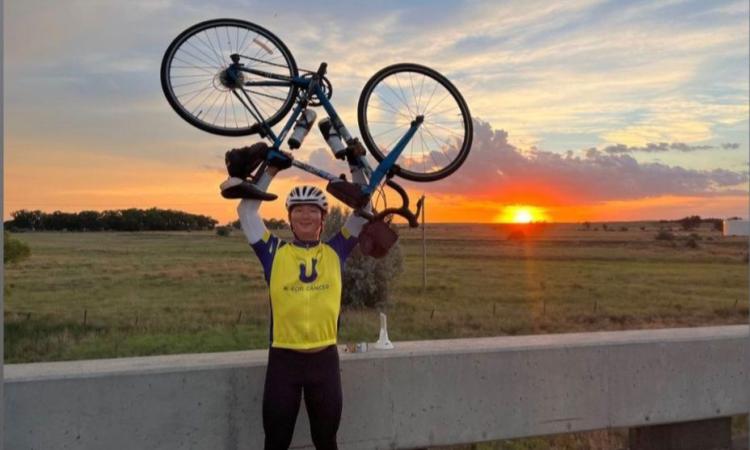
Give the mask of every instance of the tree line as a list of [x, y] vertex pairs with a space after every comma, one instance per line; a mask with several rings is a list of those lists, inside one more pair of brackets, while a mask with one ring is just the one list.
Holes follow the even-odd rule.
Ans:
[[56, 211], [49, 213], [38, 210], [21, 210], [11, 213], [12, 219], [4, 222], [4, 229], [12, 231], [162, 231], [185, 231], [212, 230], [219, 221], [208, 216], [192, 214], [181, 211], [154, 208], [146, 209], [129, 208], [129, 209], [97, 211], [82, 211], [75, 213]]

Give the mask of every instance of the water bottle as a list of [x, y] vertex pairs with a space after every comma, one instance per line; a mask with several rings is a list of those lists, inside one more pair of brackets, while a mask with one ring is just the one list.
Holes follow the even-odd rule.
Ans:
[[347, 147], [339, 135], [330, 118], [326, 118], [319, 122], [318, 126], [324, 138], [337, 159], [344, 159]]
[[297, 121], [294, 128], [291, 136], [288, 141], [289, 149], [298, 149], [315, 121], [316, 117], [316, 113], [310, 109], [306, 109]]

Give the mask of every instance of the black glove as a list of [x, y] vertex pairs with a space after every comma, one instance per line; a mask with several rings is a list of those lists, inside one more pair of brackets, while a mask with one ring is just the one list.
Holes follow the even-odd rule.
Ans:
[[242, 179], [248, 178], [251, 174], [264, 160], [268, 151], [268, 145], [264, 142], [259, 142], [248, 147], [244, 147], [227, 151], [225, 155], [225, 163], [230, 177], [234, 177]]
[[278, 154], [273, 155], [268, 161], [268, 165], [276, 168], [280, 171], [291, 167], [292, 163], [292, 157], [288, 156], [281, 152], [277, 152]]

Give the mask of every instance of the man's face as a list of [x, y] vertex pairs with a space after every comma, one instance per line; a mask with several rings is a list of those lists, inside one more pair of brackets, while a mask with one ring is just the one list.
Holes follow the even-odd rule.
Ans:
[[290, 223], [294, 232], [299, 239], [306, 240], [316, 240], [319, 238], [322, 226], [322, 213], [321, 209], [314, 205], [300, 205], [292, 208], [290, 215]]

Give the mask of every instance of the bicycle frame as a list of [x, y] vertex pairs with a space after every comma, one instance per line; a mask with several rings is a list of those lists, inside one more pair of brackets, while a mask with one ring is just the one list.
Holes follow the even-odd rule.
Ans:
[[[301, 90], [304, 96], [303, 100], [298, 100], [289, 118], [279, 134], [275, 135], [270, 126], [266, 126], [264, 132], [273, 142], [267, 160], [280, 157], [287, 158], [280, 151], [280, 147], [289, 131], [307, 106], [308, 100], [315, 95], [345, 142], [349, 143], [354, 139], [342, 122], [334, 107], [325, 94], [320, 82], [326, 70], [326, 63], [322, 63], [317, 72], [311, 77], [289, 77], [244, 67], [235, 62], [235, 69], [280, 81], [258, 81], [242, 83], [245, 87], [260, 86], [289, 86], [290, 83]], [[361, 187], [364, 193], [370, 196], [379, 187], [384, 178], [388, 176], [396, 161], [418, 129], [423, 120], [423, 116], [418, 116], [407, 131], [384, 160], [373, 170], [363, 156], [355, 156], [358, 165], [364, 169], [369, 179], [368, 184]], [[330, 181], [340, 180], [339, 177], [295, 159], [291, 164], [300, 169]], [[262, 116], [248, 95], [243, 89], [246, 98], [255, 111], [249, 108], [235, 92], [235, 94], [245, 106], [253, 115], [257, 114], [259, 123], [264, 123]]]

